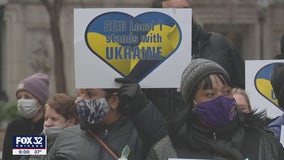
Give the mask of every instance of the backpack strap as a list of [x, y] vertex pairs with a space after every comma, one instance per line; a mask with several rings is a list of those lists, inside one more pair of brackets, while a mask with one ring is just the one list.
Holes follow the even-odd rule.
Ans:
[[102, 145], [105, 149], [106, 150], [110, 153], [115, 160], [118, 160], [119, 158], [112, 150], [99, 136], [90, 130], [87, 131]]

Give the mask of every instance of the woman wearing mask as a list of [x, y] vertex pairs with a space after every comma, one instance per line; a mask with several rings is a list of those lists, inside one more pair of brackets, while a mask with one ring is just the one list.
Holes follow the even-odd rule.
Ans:
[[220, 66], [216, 63], [212, 61], [204, 59], [195, 59], [184, 70], [181, 80], [181, 91], [183, 98], [188, 106], [183, 117], [183, 120], [176, 123], [180, 127], [176, 131], [177, 136], [173, 142], [177, 153], [178, 157], [189, 158], [219, 159], [238, 160], [242, 160], [246, 159], [253, 160], [278, 160], [283, 159], [283, 149], [280, 143], [274, 140], [272, 136], [261, 130], [254, 127], [251, 122], [247, 121], [249, 119], [254, 120], [251, 118], [247, 117], [237, 110], [236, 106], [236, 102], [232, 95], [230, 80], [227, 72]]
[[12, 153], [13, 136], [18, 135], [39, 135], [43, 128], [44, 116], [44, 110], [43, 108], [45, 104], [48, 97], [49, 91], [48, 86], [49, 88], [49, 82], [48, 75], [41, 73], [37, 73], [32, 75], [21, 81], [18, 85], [16, 92], [16, 97], [18, 101], [17, 107], [19, 112], [22, 116], [22, 118], [16, 119], [9, 123], [7, 127], [5, 136], [4, 140], [2, 160], [18, 160], [22, 156], [13, 156]]
[[[77, 124], [78, 120], [79, 120], [78, 117], [76, 108], [74, 105], [75, 98], [71, 97], [64, 93], [58, 93], [53, 96], [53, 97], [49, 98], [45, 106], [44, 127], [42, 134], [46, 135], [47, 137], [47, 150], [48, 148], [47, 154], [58, 134], [60, 134], [64, 128]], [[43, 160], [47, 159], [47, 156], [39, 155], [34, 155], [32, 156], [25, 156], [21, 157], [21, 160], [25, 160], [29, 159], [30, 160]]]
[[[205, 159], [232, 160], [242, 160], [246, 159], [253, 160], [279, 160], [284, 159], [283, 154], [283, 148], [279, 142], [266, 132], [253, 126], [249, 121], [260, 120], [245, 116], [243, 113], [238, 111], [236, 107], [236, 102], [232, 95], [231, 87], [229, 77], [226, 71], [219, 65], [212, 61], [200, 58], [192, 60], [190, 64], [184, 70], [181, 80], [181, 93], [188, 107], [178, 116], [172, 126], [171, 133], [173, 144], [179, 158]], [[249, 115], [254, 117], [254, 114]]]
[[75, 108], [74, 103], [75, 99], [63, 93], [59, 93], [57, 94], [56, 94], [48, 100], [45, 109], [44, 126], [43, 133], [47, 136], [49, 143], [50, 141], [49, 145], [50, 147], [57, 136], [64, 128], [77, 124], [77, 123], [79, 119], [77, 113], [76, 106]]
[[144, 160], [150, 148], [159, 140], [163, 138], [167, 135], [164, 121], [158, 111], [154, 106], [145, 96], [141, 91], [140, 86], [136, 83], [126, 83], [124, 84], [122, 79], [117, 79], [116, 82], [123, 83], [120, 89], [83, 88], [78, 90], [78, 96], [76, 100], [77, 111], [79, 115], [80, 119], [79, 125], [72, 126], [65, 129], [57, 137], [53, 145], [48, 154], [48, 160], [55, 160], [61, 159], [68, 160], [87, 160], [91, 159], [102, 160], [112, 160], [121, 158], [131, 160]]

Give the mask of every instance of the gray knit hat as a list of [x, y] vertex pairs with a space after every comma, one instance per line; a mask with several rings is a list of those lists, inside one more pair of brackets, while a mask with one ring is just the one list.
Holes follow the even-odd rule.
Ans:
[[186, 104], [189, 104], [190, 100], [192, 100], [194, 95], [195, 89], [199, 82], [207, 76], [214, 73], [219, 73], [225, 77], [225, 78], [229, 79], [229, 76], [227, 72], [219, 65], [216, 62], [209, 60], [201, 58], [197, 58], [199, 59], [193, 59], [189, 64], [184, 70], [181, 79], [181, 84], [180, 88], [184, 101], [185, 99]]

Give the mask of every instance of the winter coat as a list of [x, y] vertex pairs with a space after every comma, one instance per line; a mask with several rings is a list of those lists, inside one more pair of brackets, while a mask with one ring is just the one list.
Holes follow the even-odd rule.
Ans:
[[207, 159], [224, 160], [243, 160], [247, 158], [250, 160], [280, 160], [284, 159], [284, 150], [281, 144], [270, 134], [265, 131], [246, 124], [244, 122], [239, 115], [228, 127], [220, 129], [210, 129], [203, 127], [200, 122], [195, 116], [196, 115], [191, 114], [190, 117], [185, 120], [181, 127], [175, 131], [175, 135], [172, 136], [173, 144], [179, 158]]
[[[91, 159], [96, 159], [113, 160], [113, 158], [109, 152], [105, 150], [101, 144], [96, 141], [88, 132], [81, 130], [79, 125], [75, 125], [65, 129], [59, 134], [54, 143], [48, 154], [48, 160], [59, 159], [68, 159], [72, 160]], [[130, 120], [124, 117], [117, 122], [113, 125], [96, 131], [96, 133], [113, 151], [115, 153], [120, 156], [124, 147], [129, 146], [131, 154], [130, 153], [129, 159], [135, 159], [139, 160], [143, 155], [143, 145], [134, 126]]]
[[[111, 148], [114, 153], [120, 157], [123, 149], [128, 145], [130, 149], [130, 153], [127, 160], [145, 160], [146, 157], [150, 149], [154, 144], [167, 135], [167, 133], [164, 120], [163, 120], [161, 115], [151, 102], [148, 105], [137, 114], [130, 118], [126, 116], [121, 117], [118, 121], [113, 124], [108, 126], [104, 126], [98, 125], [94, 130], [95, 133]], [[70, 159], [74, 160], [89, 159], [94, 159], [113, 160], [113, 158], [108, 151], [105, 150], [89, 132], [81, 130], [79, 125], [75, 125], [65, 129], [58, 135], [53, 145], [48, 154], [48, 160], [59, 159]]]
[[[228, 127], [220, 129], [212, 129], [204, 128], [192, 113], [189, 117], [185, 117], [179, 114], [183, 118], [179, 118], [177, 122], [184, 122], [182, 123], [178, 123], [170, 129], [176, 129], [171, 132], [171, 140], [162, 139], [160, 142], [156, 143], [150, 152], [146, 160], [167, 160], [167, 158], [181, 158], [202, 159], [225, 160], [242, 160], [246, 159], [253, 160], [282, 160], [284, 157], [284, 150], [282, 146], [272, 135], [265, 131], [256, 128], [252, 126], [240, 116], [231, 123]], [[167, 151], [172, 148], [172, 143], [176, 153]], [[163, 151], [166, 150], [166, 155]]]
[[[284, 151], [280, 143], [277, 141], [270, 135], [263, 131], [252, 128], [239, 125], [236, 124], [235, 128], [225, 133], [221, 133], [215, 132], [196, 126], [190, 129], [188, 128], [183, 128], [178, 136], [182, 137], [183, 141], [179, 140], [175, 141], [174, 147], [176, 151], [179, 158], [194, 158], [213, 159], [242, 160], [247, 158], [250, 160], [263, 160], [267, 159], [272, 160], [280, 160], [284, 158], [283, 151]], [[185, 134], [188, 133], [188, 135]]]
[[232, 83], [232, 87], [246, 88], [245, 87], [245, 63], [238, 50], [231, 45], [228, 40], [226, 40], [224, 36], [223, 37], [220, 33], [212, 32], [208, 32], [204, 29], [198, 24], [194, 22], [193, 24], [192, 51], [192, 57], [195, 58], [205, 58], [214, 61], [223, 67], [228, 73]]
[[158, 88], [160, 89], [155, 88], [153, 89], [143, 89], [144, 94], [146, 95], [148, 99], [152, 101], [152, 102], [155, 106], [160, 112], [165, 120], [167, 121], [171, 120], [172, 116], [176, 113], [184, 109], [185, 105], [184, 99], [183, 101], [180, 91], [179, 93], [176, 88]]
[[19, 160], [21, 156], [13, 156], [12, 153], [13, 140], [13, 136], [18, 135], [39, 135], [41, 132], [43, 128], [43, 124], [44, 120], [43, 118], [37, 121], [38, 122], [33, 122], [29, 119], [21, 118], [17, 119], [16, 119], [9, 123], [7, 127], [4, 140], [3, 151], [2, 160]]
[[172, 143], [169, 137], [170, 136], [167, 136], [163, 138], [154, 145], [149, 152], [148, 156], [147, 156], [146, 160], [168, 160], [170, 158], [176, 158], [177, 156], [174, 148], [173, 147]]
[[[24, 155], [19, 159], [22, 160], [47, 160], [47, 155]], [[52, 146], [54, 142], [54, 141], [56, 138], [49, 139], [47, 136], [47, 152], [48, 154], [49, 150]], [[43, 131], [40, 135], [44, 135]]]
[[275, 136], [276, 139], [279, 140], [280, 140], [281, 130], [281, 126], [284, 125], [284, 114], [282, 114], [282, 115], [273, 120], [272, 122], [268, 124], [267, 129], [273, 132]]

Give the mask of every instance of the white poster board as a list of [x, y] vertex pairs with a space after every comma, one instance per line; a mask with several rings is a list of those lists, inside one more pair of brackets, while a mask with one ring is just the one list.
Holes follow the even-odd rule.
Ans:
[[191, 57], [191, 28], [192, 10], [188, 8], [182, 9], [134, 8], [93, 8], [91, 9], [74, 9], [74, 30], [75, 84], [76, 88], [115, 88], [119, 86], [113, 80], [119, 77], [129, 77], [136, 80], [142, 88], [179, 88], [181, 75], [183, 70], [190, 61]]
[[284, 60], [246, 60], [245, 63], [246, 72], [245, 75], [246, 82], [245, 87], [246, 85], [246, 91], [248, 92], [251, 104], [253, 108], [253, 109], [257, 107], [258, 111], [265, 110], [267, 110], [267, 113], [268, 117], [273, 118], [282, 115], [283, 112], [278, 105], [278, 103], [273, 91], [273, 89], [270, 80], [271, 80], [271, 76], [272, 70], [276, 62], [277, 63], [284, 63]]

